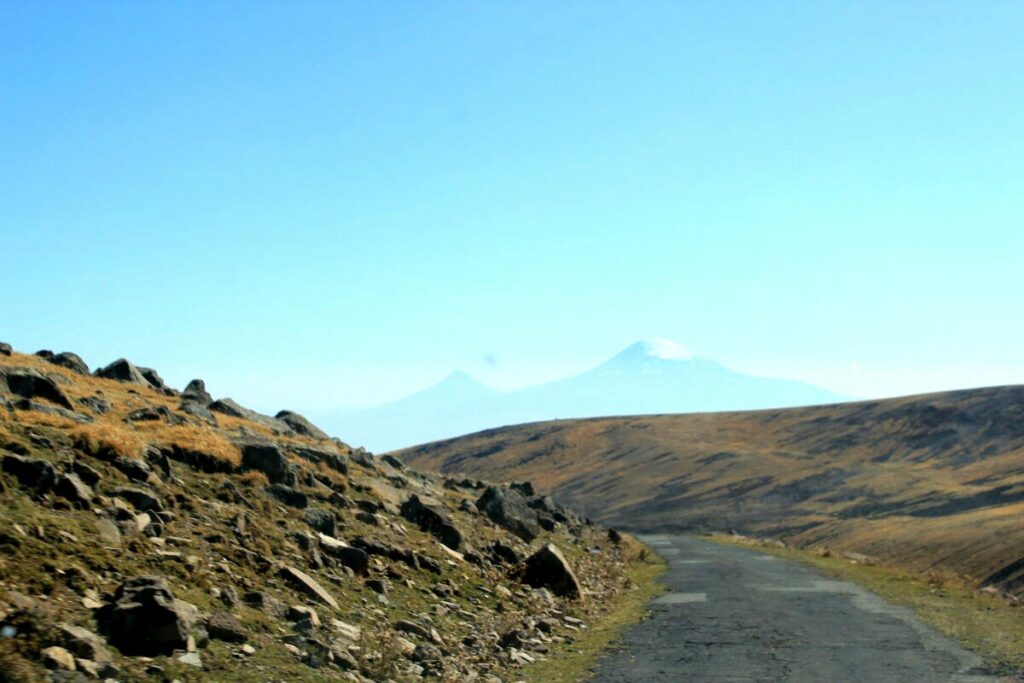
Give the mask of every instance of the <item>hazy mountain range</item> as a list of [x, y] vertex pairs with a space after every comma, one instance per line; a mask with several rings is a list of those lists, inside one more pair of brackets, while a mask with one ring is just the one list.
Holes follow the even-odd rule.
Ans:
[[321, 426], [347, 442], [381, 452], [501, 426], [552, 419], [621, 415], [699, 412], [801, 406], [842, 401], [846, 398], [813, 385], [789, 380], [757, 377], [733, 371], [712, 360], [693, 356], [681, 346], [670, 341], [656, 339], [637, 342], [594, 369], [563, 379], [510, 392], [495, 391], [464, 372], [456, 371], [437, 384], [402, 399], [371, 408], [312, 415]]

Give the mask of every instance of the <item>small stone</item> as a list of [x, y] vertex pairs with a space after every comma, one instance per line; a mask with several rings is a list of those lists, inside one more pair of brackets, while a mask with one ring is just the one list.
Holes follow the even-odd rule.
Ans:
[[177, 660], [179, 663], [201, 669], [203, 665], [201, 657], [198, 652], [189, 652], [178, 657]]
[[249, 644], [244, 644], [240, 649], [241, 652], [246, 655], [252, 655], [256, 653], [256, 648]]
[[297, 605], [289, 606], [288, 617], [289, 620], [295, 622], [305, 619], [309, 619], [314, 628], [321, 626], [321, 622], [315, 609], [307, 606]]

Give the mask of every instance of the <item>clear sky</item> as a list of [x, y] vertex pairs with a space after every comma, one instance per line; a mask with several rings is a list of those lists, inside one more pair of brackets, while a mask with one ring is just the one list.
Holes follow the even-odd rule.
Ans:
[[805, 380], [851, 395], [866, 397], [1024, 380], [1024, 2], [961, 2], [605, 2], [6, 2], [0, 11], [0, 337], [22, 350], [74, 350], [94, 366], [125, 354], [179, 384], [203, 376], [212, 390], [268, 411], [371, 404], [413, 391], [460, 367], [498, 388], [517, 387], [588, 369], [640, 337], [666, 336], [738, 370]]

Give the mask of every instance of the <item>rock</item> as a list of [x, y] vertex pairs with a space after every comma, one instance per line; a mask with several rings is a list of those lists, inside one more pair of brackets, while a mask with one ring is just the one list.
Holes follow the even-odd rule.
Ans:
[[115, 467], [131, 480], [140, 483], [146, 482], [149, 478], [151, 471], [150, 466], [144, 461], [133, 458], [129, 458], [122, 456], [117, 456], [112, 463]]
[[302, 415], [291, 411], [282, 410], [274, 417], [289, 426], [292, 430], [301, 435], [307, 436], [318, 439], [328, 440], [330, 437]]
[[3, 458], [0, 468], [5, 472], [15, 477], [21, 486], [33, 489], [40, 493], [45, 493], [53, 486], [57, 478], [57, 472], [53, 465], [45, 460], [25, 457], [8, 453]]
[[102, 415], [107, 413], [111, 410], [111, 406], [110, 402], [103, 398], [98, 396], [88, 396], [77, 399], [77, 403], [87, 408], [98, 415]]
[[276, 444], [266, 441], [243, 441], [238, 444], [242, 454], [241, 471], [255, 470], [263, 473], [271, 484], [281, 484], [292, 486], [297, 482], [294, 468], [285, 455]]
[[180, 403], [179, 410], [184, 413], [191, 415], [201, 420], [214, 427], [218, 426], [217, 420], [213, 414], [206, 406], [194, 401], [185, 400]]
[[0, 393], [10, 393], [29, 400], [36, 399], [42, 399], [73, 412], [73, 406], [71, 402], [54, 380], [30, 368], [2, 368], [0, 372]]
[[93, 499], [93, 491], [75, 474], [61, 474], [54, 485], [54, 493], [81, 507], [88, 505]]
[[161, 376], [154, 369], [138, 366], [138, 370], [149, 384], [155, 389], [166, 395], [173, 396], [177, 394], [175, 390], [167, 386]]
[[613, 528], [608, 528], [607, 536], [610, 542], [617, 544], [621, 543], [622, 539], [620, 532]]
[[201, 657], [198, 652], [189, 652], [178, 657], [177, 660], [179, 663], [201, 669], [203, 665]]
[[11, 345], [7, 343], [0, 342], [0, 355], [6, 356], [10, 357], [13, 353], [13, 349]]
[[306, 494], [298, 490], [282, 484], [273, 484], [264, 488], [264, 491], [286, 505], [300, 509], [306, 508], [308, 504], [308, 498]]
[[303, 620], [308, 620], [313, 627], [320, 627], [321, 623], [319, 616], [315, 609], [311, 607], [300, 605], [294, 605], [289, 607], [287, 616], [290, 621], [295, 622]]
[[393, 468], [399, 471], [403, 471], [407, 468], [404, 463], [396, 457], [389, 454], [386, 454], [379, 457], [380, 460]]
[[405, 519], [418, 525], [420, 529], [432, 534], [445, 545], [454, 550], [458, 551], [462, 545], [462, 534], [455, 526], [451, 519], [440, 506], [423, 502], [418, 495], [414, 494], [401, 505], [400, 512]]
[[101, 540], [107, 546], [120, 546], [121, 542], [121, 534], [116, 524], [106, 518], [102, 518], [97, 521], [97, 529]]
[[207, 406], [209, 410], [231, 416], [248, 420], [264, 426], [270, 429], [276, 434], [293, 434], [294, 430], [286, 423], [280, 420], [264, 415], [243, 407], [231, 399], [227, 398], [214, 401]]
[[523, 582], [536, 588], [548, 588], [557, 596], [574, 598], [580, 596], [581, 590], [579, 582], [573, 571], [559, 549], [554, 544], [547, 544], [532, 555], [526, 560]]
[[164, 507], [162, 501], [154, 494], [148, 490], [126, 487], [122, 487], [114, 491], [114, 495], [121, 498], [131, 504], [137, 511], [142, 512], [154, 511], [159, 512], [163, 511]]
[[551, 532], [555, 531], [558, 527], [557, 521], [550, 515], [544, 512], [537, 511], [537, 520], [540, 527], [545, 530]]
[[242, 599], [245, 604], [255, 609], [258, 609], [268, 615], [277, 618], [284, 618], [287, 610], [284, 604], [280, 601], [266, 593], [258, 591], [252, 591], [245, 594]]
[[329, 537], [334, 537], [337, 532], [337, 519], [336, 514], [332, 511], [319, 508], [307, 508], [304, 513], [304, 518], [307, 524], [316, 531]]
[[379, 594], [387, 596], [388, 594], [388, 590], [386, 585], [382, 579], [368, 579], [363, 583], [370, 589]]
[[46, 360], [52, 364], [66, 368], [78, 374], [85, 375], [91, 374], [88, 366], [80, 356], [71, 352], [63, 352], [56, 355], [46, 357]]
[[320, 547], [325, 553], [353, 571], [357, 575], [366, 575], [369, 567], [369, 554], [363, 549], [349, 546], [332, 538], [320, 534]]
[[537, 495], [531, 482], [527, 481], [520, 481], [518, 482], [512, 482], [509, 484], [509, 488], [516, 491], [525, 497], [529, 498]]
[[338, 619], [331, 619], [331, 628], [349, 640], [357, 642], [361, 639], [362, 631], [359, 627], [342, 621]]
[[430, 633], [429, 629], [408, 620], [398, 620], [394, 622], [394, 628], [399, 631], [411, 634], [424, 639], [430, 639]]
[[150, 387], [151, 386], [149, 382], [135, 365], [126, 359], [122, 358], [114, 361], [103, 368], [96, 370], [94, 374], [98, 377], [129, 383]]
[[75, 657], [67, 650], [58, 646], [52, 646], [44, 649], [40, 653], [45, 666], [50, 669], [69, 671], [76, 671]]
[[427, 644], [421, 644], [416, 646], [410, 658], [415, 662], [424, 663], [428, 662], [435, 663], [440, 663], [443, 659], [443, 655], [437, 647]]
[[149, 406], [134, 411], [124, 418], [128, 422], [163, 421], [173, 425], [178, 425], [183, 424], [185, 420], [168, 409], [164, 406]]
[[488, 548], [490, 556], [497, 562], [512, 565], [518, 564], [522, 559], [519, 553], [513, 548], [499, 541], [495, 541]]
[[183, 402], [193, 402], [198, 403], [205, 407], [213, 402], [213, 397], [206, 391], [205, 382], [201, 379], [192, 379], [181, 393], [180, 397]]
[[330, 645], [330, 654], [332, 662], [335, 666], [345, 671], [353, 671], [358, 670], [359, 666], [358, 662], [351, 654], [348, 650], [345, 641], [336, 641]]
[[98, 619], [104, 626], [110, 643], [126, 655], [139, 656], [169, 655], [176, 649], [185, 649], [189, 639], [189, 633], [195, 621], [197, 610], [188, 603], [175, 599], [166, 580], [158, 576], [137, 576], [127, 580], [118, 587], [111, 602], [102, 609]]
[[285, 565], [280, 568], [280, 573], [282, 577], [307, 594], [321, 601], [335, 609], [339, 609], [339, 605], [335, 599], [317, 582], [313, 578], [301, 571], [288, 565]]
[[240, 643], [245, 642], [248, 638], [248, 634], [246, 630], [236, 617], [230, 613], [225, 611], [216, 611], [209, 616], [206, 621], [206, 628], [210, 638], [232, 643]]
[[63, 646], [79, 658], [93, 662], [102, 668], [112, 663], [112, 656], [103, 638], [85, 628], [66, 623], [57, 624], [60, 633]]
[[476, 501], [476, 506], [480, 512], [488, 516], [492, 521], [515, 534], [527, 542], [531, 542], [539, 533], [540, 529], [536, 512], [529, 507], [526, 499], [517, 491], [510, 489], [491, 486], [487, 488], [481, 497]]

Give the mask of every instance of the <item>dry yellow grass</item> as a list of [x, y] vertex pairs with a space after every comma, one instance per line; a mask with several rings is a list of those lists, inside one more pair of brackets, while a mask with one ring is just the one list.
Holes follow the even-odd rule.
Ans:
[[71, 434], [75, 444], [85, 452], [103, 457], [120, 456], [136, 459], [141, 459], [145, 453], [146, 441], [131, 425], [106, 421], [91, 423], [72, 427]]
[[169, 446], [174, 445], [184, 449], [202, 452], [221, 462], [236, 467], [241, 464], [241, 453], [238, 447], [230, 441], [221, 433], [211, 427], [187, 424], [183, 425], [170, 425], [160, 422], [140, 423], [140, 431], [145, 435], [148, 442], [158, 446]]

